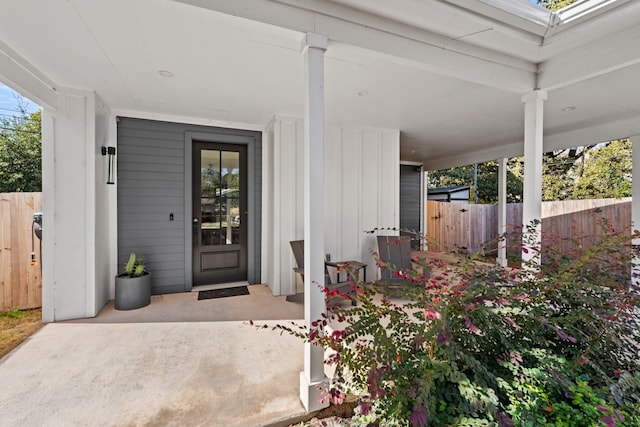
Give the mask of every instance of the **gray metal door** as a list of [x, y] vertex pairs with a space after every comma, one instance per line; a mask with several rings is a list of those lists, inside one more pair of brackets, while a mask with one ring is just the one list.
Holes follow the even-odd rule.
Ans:
[[247, 280], [247, 182], [246, 176], [247, 150], [245, 145], [222, 144], [202, 142], [193, 142], [193, 206], [192, 215], [193, 237], [193, 286], [199, 285], [241, 281]]

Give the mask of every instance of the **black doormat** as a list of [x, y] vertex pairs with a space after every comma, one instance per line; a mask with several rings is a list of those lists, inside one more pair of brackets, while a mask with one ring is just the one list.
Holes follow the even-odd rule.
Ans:
[[234, 287], [228, 288], [199, 291], [198, 296], [198, 300], [199, 300], [228, 297], [234, 296], [245, 295], [249, 295], [249, 292], [247, 286], [242, 286], [238, 287]]

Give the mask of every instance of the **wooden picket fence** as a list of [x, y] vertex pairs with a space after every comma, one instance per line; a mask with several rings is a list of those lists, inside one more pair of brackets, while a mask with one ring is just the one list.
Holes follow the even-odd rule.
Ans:
[[[579, 247], [583, 250], [587, 249], [600, 239], [603, 233], [602, 225], [604, 220], [616, 230], [631, 230], [631, 199], [604, 199], [542, 202], [542, 228], [543, 244], [551, 242], [566, 254]], [[492, 256], [497, 249], [498, 225], [498, 207], [494, 205], [459, 204], [427, 201], [427, 232], [429, 249], [438, 252], [474, 253], [481, 250]], [[522, 204], [507, 204], [507, 246], [509, 255], [519, 256], [520, 252], [520, 239], [522, 228]]]
[[[40, 243], [33, 233], [33, 213], [41, 211], [41, 193], [0, 193], [0, 311], [19, 309], [39, 308], [42, 304], [42, 284], [40, 254]], [[32, 254], [36, 256], [32, 264]]]

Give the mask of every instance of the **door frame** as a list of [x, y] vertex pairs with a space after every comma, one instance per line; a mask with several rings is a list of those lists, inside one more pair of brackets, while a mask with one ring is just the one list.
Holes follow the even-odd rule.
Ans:
[[208, 132], [185, 132], [184, 157], [184, 166], [185, 230], [185, 291], [191, 291], [193, 287], [193, 252], [192, 247], [193, 243], [191, 214], [193, 203], [192, 186], [192, 151], [194, 142], [205, 142], [235, 145], [245, 145], [247, 149], [247, 264], [247, 279], [249, 283], [257, 283], [261, 282], [260, 272], [255, 268], [257, 259], [260, 255], [259, 239], [260, 238], [256, 220], [261, 221], [256, 216], [260, 215], [260, 206], [257, 206], [257, 200], [260, 200], [261, 188], [256, 188], [256, 173], [261, 172], [261, 167], [256, 167], [256, 150], [261, 149], [258, 145], [261, 141], [260, 133], [253, 131], [233, 130], [229, 129], [227, 134], [224, 130]]
[[[192, 220], [199, 217], [198, 228], [199, 243], [192, 247], [193, 259], [193, 284], [197, 281], [202, 285], [246, 281], [248, 277], [248, 238], [247, 231], [249, 223], [248, 219], [247, 190], [248, 186], [247, 177], [247, 146], [243, 144], [226, 144], [193, 140], [192, 161], [201, 159], [192, 164], [192, 188], [201, 188], [202, 170], [202, 156], [204, 151], [214, 151], [219, 153], [218, 164], [220, 176], [222, 178], [223, 165], [222, 160], [222, 153], [236, 153], [238, 158], [238, 164], [239, 192], [237, 196], [240, 222], [238, 229], [238, 241], [234, 243], [230, 242], [226, 233], [231, 230], [226, 228], [225, 237], [225, 243], [221, 244], [219, 239], [216, 243], [204, 244], [204, 236], [201, 199], [202, 189], [192, 195], [192, 209], [191, 214]], [[215, 257], [220, 256], [224, 253], [237, 253], [237, 265], [233, 267], [225, 267], [206, 271], [202, 269], [203, 257], [205, 253]], [[230, 207], [225, 202], [225, 211]], [[222, 222], [222, 212], [218, 220]], [[195, 230], [196, 224], [192, 222], [192, 226]], [[230, 169], [227, 174], [233, 175]], [[192, 236], [197, 234], [192, 231]]]

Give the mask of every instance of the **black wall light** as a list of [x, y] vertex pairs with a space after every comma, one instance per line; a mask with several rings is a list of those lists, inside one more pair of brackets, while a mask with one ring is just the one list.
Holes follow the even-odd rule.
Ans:
[[113, 178], [115, 174], [114, 167], [115, 169], [115, 163], [116, 147], [109, 147], [101, 146], [101, 152], [103, 156], [108, 156], [107, 184], [114, 184]]

